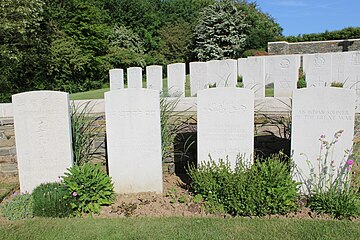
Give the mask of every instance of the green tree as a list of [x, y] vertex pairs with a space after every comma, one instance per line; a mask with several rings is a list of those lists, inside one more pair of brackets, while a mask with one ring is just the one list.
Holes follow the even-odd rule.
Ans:
[[257, 3], [249, 3], [243, 2], [237, 4], [238, 8], [246, 13], [245, 21], [249, 26], [247, 33], [248, 36], [244, 47], [246, 50], [251, 49], [267, 49], [267, 43], [275, 40], [275, 38], [282, 35], [282, 29], [279, 24], [275, 22], [274, 18], [273, 18], [268, 14], [262, 12], [258, 8]]
[[193, 40], [194, 42], [194, 51], [196, 55], [196, 58], [203, 61], [212, 59], [235, 58], [239, 57], [245, 46], [247, 29], [249, 26], [245, 21], [245, 16], [243, 11], [237, 8], [232, 0], [223, 0], [216, 3], [205, 8], [202, 12], [198, 23], [195, 29]]

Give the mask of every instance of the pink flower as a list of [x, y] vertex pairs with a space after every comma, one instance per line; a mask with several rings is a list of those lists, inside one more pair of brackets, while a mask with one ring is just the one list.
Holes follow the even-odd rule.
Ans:
[[346, 163], [347, 165], [352, 166], [354, 164], [354, 160], [353, 159], [349, 159]]
[[77, 192], [73, 192], [72, 195], [74, 197], [76, 197], [78, 195]]

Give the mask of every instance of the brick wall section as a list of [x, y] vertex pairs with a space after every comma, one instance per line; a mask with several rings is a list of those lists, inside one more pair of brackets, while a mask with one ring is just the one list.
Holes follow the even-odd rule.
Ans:
[[268, 51], [269, 55], [274, 55], [297, 54], [302, 54], [321, 53], [334, 52], [355, 51], [360, 51], [360, 39], [352, 39], [348, 40], [341, 40], [321, 41], [305, 42], [289, 43], [285, 41], [275, 42], [268, 42]]
[[[17, 169], [16, 152], [13, 119], [0, 119], [0, 176], [13, 175], [17, 175]], [[282, 140], [277, 137], [287, 137], [288, 129], [284, 129], [285, 125], [280, 122], [285, 122], [290, 116], [288, 112], [284, 112], [281, 114], [271, 114], [265, 115], [263, 114], [255, 116], [255, 135], [272, 135], [275, 137], [268, 140], [272, 142], [267, 143], [266, 141], [261, 143], [266, 148], [275, 141]], [[102, 163], [105, 167], [106, 161], [105, 162], [106, 156], [105, 135], [106, 127], [105, 118], [103, 114], [97, 116], [97, 120], [95, 124], [96, 130], [99, 134], [94, 144], [94, 148], [97, 149], [97, 153], [94, 157], [93, 162]], [[173, 156], [172, 158], [166, 159], [163, 164], [163, 171], [166, 172], [173, 173], [176, 169], [176, 163], [182, 167], [187, 165], [187, 162], [176, 162]], [[186, 130], [188, 132], [196, 131], [196, 125], [191, 125], [190, 129]], [[356, 114], [356, 122], [360, 122], [360, 114]]]
[[16, 151], [15, 142], [15, 138], [13, 120], [11, 119], [0, 119], [0, 175], [16, 175], [17, 173]]

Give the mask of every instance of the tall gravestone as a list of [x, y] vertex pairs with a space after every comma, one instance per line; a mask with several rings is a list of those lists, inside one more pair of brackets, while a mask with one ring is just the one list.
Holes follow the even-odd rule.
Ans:
[[205, 89], [206, 89], [210, 86], [209, 85], [207, 77], [207, 63], [205, 62], [191, 62], [190, 65], [190, 88], [191, 96], [196, 96], [198, 91]]
[[[333, 161], [337, 170], [344, 157], [345, 150], [351, 150], [352, 144], [354, 127], [355, 107], [355, 91], [347, 89], [335, 88], [308, 88], [306, 89], [300, 89], [293, 92], [292, 109], [292, 120], [291, 147], [294, 161], [299, 171], [294, 176], [296, 180], [301, 181], [303, 177], [305, 182], [309, 180], [311, 165], [312, 165], [316, 174], [318, 174], [318, 160], [321, 147], [320, 139], [330, 142], [334, 139], [334, 134], [340, 131], [343, 131], [336, 144], [334, 149], [330, 149], [328, 162]], [[323, 146], [322, 153], [323, 158], [326, 151], [326, 146]]]
[[304, 55], [303, 56], [303, 63], [304, 69], [303, 69], [306, 77], [307, 87], [323, 87], [330, 86], [332, 81], [332, 70], [331, 72], [332, 66], [332, 55], [330, 54], [306, 54]]
[[254, 91], [255, 97], [265, 97], [265, 62], [264, 57], [251, 57], [246, 59], [246, 61], [242, 64], [246, 65], [244, 66], [243, 75], [243, 84], [245, 88], [250, 89]]
[[248, 89], [236, 88], [212, 88], [204, 90], [198, 92], [197, 99], [197, 133], [198, 155], [198, 164], [209, 161], [209, 154], [216, 163], [221, 159], [225, 160], [227, 157], [233, 169], [236, 163], [237, 155], [241, 155], [247, 163], [252, 163], [254, 147], [254, 92]]
[[151, 89], [156, 90], [162, 92], [163, 88], [163, 80], [162, 75], [163, 73], [162, 66], [153, 65], [151, 66], [147, 66], [146, 69], [147, 87], [147, 89]]
[[274, 83], [274, 97], [291, 97], [293, 89], [296, 89], [299, 73], [298, 74], [300, 63], [300, 56], [296, 55], [281, 55], [279, 56], [269, 56], [265, 58], [266, 64], [265, 62], [266, 79], [266, 84], [270, 83]]
[[71, 136], [70, 110], [69, 105], [69, 97], [68, 93], [51, 91], [35, 91], [33, 92], [27, 92], [13, 95], [12, 98], [17, 156], [21, 192], [32, 192], [33, 189], [42, 183], [57, 181], [59, 176], [63, 175], [67, 168], [71, 167], [73, 162]]
[[111, 91], [114, 90], [123, 89], [124, 87], [124, 76], [123, 69], [113, 69], [109, 70], [110, 85], [110, 89]]
[[162, 167], [161, 144], [160, 119], [160, 99], [159, 92], [155, 90], [143, 89], [124, 89], [122, 90], [105, 92], [105, 109], [106, 121], [107, 143], [108, 163], [110, 176], [114, 182], [115, 190], [118, 193], [157, 192], [162, 193]]
[[212, 61], [207, 61], [207, 77], [209, 85], [213, 86], [218, 84], [219, 74], [220, 65], [220, 61], [218, 60], [210, 60]]
[[142, 68], [140, 67], [129, 67], [131, 68], [127, 68], [127, 80], [128, 88], [142, 88]]
[[185, 63], [176, 63], [168, 65], [167, 66], [167, 73], [168, 89], [168, 93], [170, 97], [185, 97], [185, 84], [186, 76]]

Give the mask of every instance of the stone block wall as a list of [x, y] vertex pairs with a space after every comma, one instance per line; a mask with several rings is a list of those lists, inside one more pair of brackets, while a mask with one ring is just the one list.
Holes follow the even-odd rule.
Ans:
[[356, 51], [360, 51], [360, 39], [352, 39], [348, 40], [339, 40], [323, 41], [303, 42], [289, 43], [285, 41], [273, 42], [268, 42], [268, 51], [269, 55], [275, 55], [298, 54], [305, 54], [318, 53], [337, 52]]
[[3, 175], [17, 175], [16, 149], [15, 144], [15, 137], [13, 120], [9, 118], [5, 119], [0, 119], [0, 176]]

